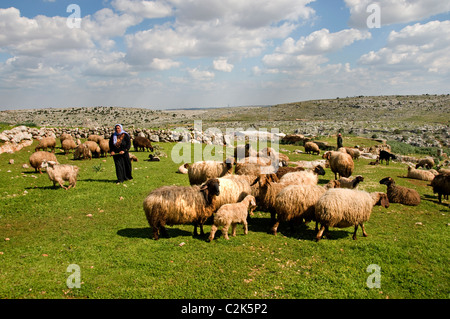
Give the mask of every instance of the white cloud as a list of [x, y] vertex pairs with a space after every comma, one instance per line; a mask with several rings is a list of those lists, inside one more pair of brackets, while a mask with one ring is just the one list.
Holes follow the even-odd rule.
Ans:
[[132, 0], [113, 0], [111, 4], [116, 10], [130, 14], [140, 17], [149, 19], [156, 18], [160, 18], [167, 17], [172, 15], [172, 7], [164, 1], [154, 1]]
[[207, 81], [213, 79], [215, 76], [216, 75], [212, 72], [208, 71], [204, 71], [197, 68], [188, 68], [187, 70], [189, 74], [193, 79], [201, 81]]
[[215, 70], [226, 72], [230, 72], [233, 70], [234, 66], [234, 65], [228, 63], [227, 59], [225, 58], [221, 58], [213, 61], [213, 66]]
[[446, 21], [432, 21], [425, 24], [418, 23], [404, 28], [399, 31], [393, 31], [389, 34], [388, 41], [385, 47], [377, 51], [372, 51], [360, 57], [359, 64], [371, 66], [388, 70], [406, 70], [423, 72], [450, 73], [450, 58], [448, 54], [450, 50], [450, 20]]
[[405, 23], [419, 21], [437, 14], [446, 13], [450, 11], [450, 1], [434, 0], [379, 0], [375, 1], [371, 0], [345, 0], [346, 5], [350, 10], [350, 14], [349, 25], [353, 27], [362, 28], [367, 28], [367, 19], [371, 14], [371, 12], [367, 12], [367, 8], [370, 4], [375, 3], [379, 5], [380, 10], [381, 26], [399, 23]]
[[174, 61], [170, 59], [162, 59], [154, 58], [151, 63], [150, 66], [152, 69], [161, 70], [169, 70], [169, 69], [178, 67], [182, 64], [180, 62]]

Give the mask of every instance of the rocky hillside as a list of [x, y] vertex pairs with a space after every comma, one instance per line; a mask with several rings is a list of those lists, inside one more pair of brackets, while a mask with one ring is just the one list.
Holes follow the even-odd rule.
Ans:
[[116, 123], [122, 123], [125, 127], [134, 128], [172, 129], [176, 127], [185, 127], [192, 128], [195, 120], [202, 120], [202, 128], [216, 127], [222, 130], [229, 128], [268, 128], [277, 128], [284, 133], [300, 133], [308, 136], [333, 135], [339, 131], [345, 134], [355, 134], [361, 136], [381, 138], [405, 142], [415, 146], [440, 147], [450, 147], [449, 125], [450, 121], [450, 95], [414, 95], [412, 96], [378, 96], [366, 97], [362, 96], [299, 102], [269, 106], [216, 108], [189, 110], [154, 110], [137, 108], [107, 107], [57, 108], [0, 111], [0, 122], [11, 124], [33, 124], [39, 127], [82, 127], [86, 128], [111, 127]]

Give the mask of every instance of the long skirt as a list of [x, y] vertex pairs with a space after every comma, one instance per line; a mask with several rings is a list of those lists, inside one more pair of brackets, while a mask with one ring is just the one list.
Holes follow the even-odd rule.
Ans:
[[123, 154], [118, 154], [113, 156], [116, 170], [116, 175], [119, 183], [125, 182], [124, 181], [133, 179], [132, 176], [132, 167], [128, 152]]

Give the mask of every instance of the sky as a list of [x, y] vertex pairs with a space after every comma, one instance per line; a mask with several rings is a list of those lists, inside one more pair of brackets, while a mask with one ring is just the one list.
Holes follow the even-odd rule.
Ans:
[[318, 99], [366, 95], [449, 94], [450, 77], [450, 0], [151, 0], [0, 0], [0, 110], [56, 107], [113, 106], [166, 109], [262, 105], [268, 105]]

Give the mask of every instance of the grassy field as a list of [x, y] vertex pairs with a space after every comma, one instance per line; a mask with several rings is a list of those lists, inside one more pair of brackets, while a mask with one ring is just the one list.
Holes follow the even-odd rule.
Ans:
[[[164, 185], [189, 185], [187, 176], [175, 173], [179, 165], [171, 160], [171, 150], [175, 144], [158, 143], [167, 157], [162, 157], [160, 162], [147, 162], [147, 152], [133, 152], [140, 160], [133, 163], [133, 181], [117, 185], [112, 157], [73, 162], [72, 156], [56, 152], [59, 161], [80, 166], [80, 174], [76, 188], [67, 191], [54, 187], [45, 172], [42, 176], [31, 168], [23, 168], [37, 142], [16, 154], [0, 154], [0, 298], [273, 298], [401, 298], [450, 298], [449, 245], [449, 215], [448, 200], [440, 205], [425, 181], [406, 179], [406, 164], [392, 163], [388, 166], [370, 166], [364, 158], [356, 162], [355, 174], [361, 174], [366, 178], [359, 188], [370, 191], [385, 191], [385, 187], [377, 182], [384, 177], [391, 175], [399, 184], [417, 189], [422, 197], [422, 202], [417, 208], [393, 204], [387, 209], [376, 207], [366, 227], [369, 237], [364, 238], [359, 231], [357, 241], [352, 240], [353, 228], [330, 230], [333, 238], [315, 242], [314, 224], [301, 225], [294, 231], [282, 224], [276, 237], [267, 233], [271, 226], [268, 212], [256, 212], [249, 225], [249, 235], [243, 236], [242, 226], [238, 228], [238, 236], [227, 241], [222, 237], [209, 244], [205, 237], [193, 237], [191, 224], [168, 227], [170, 238], [154, 241], [143, 211], [142, 202], [151, 190]], [[366, 269], [374, 263], [381, 268], [381, 288], [369, 288], [366, 282], [370, 274]], [[74, 263], [79, 266], [80, 288], [68, 288], [67, 281], [73, 273], [66, 270]], [[291, 153], [298, 147], [281, 145], [292, 160], [316, 159], [320, 156]], [[320, 183], [324, 184], [334, 176], [328, 168], [325, 176], [321, 176]], [[209, 223], [204, 229], [209, 234]], [[14, 158], [14, 164], [7, 163]]]

